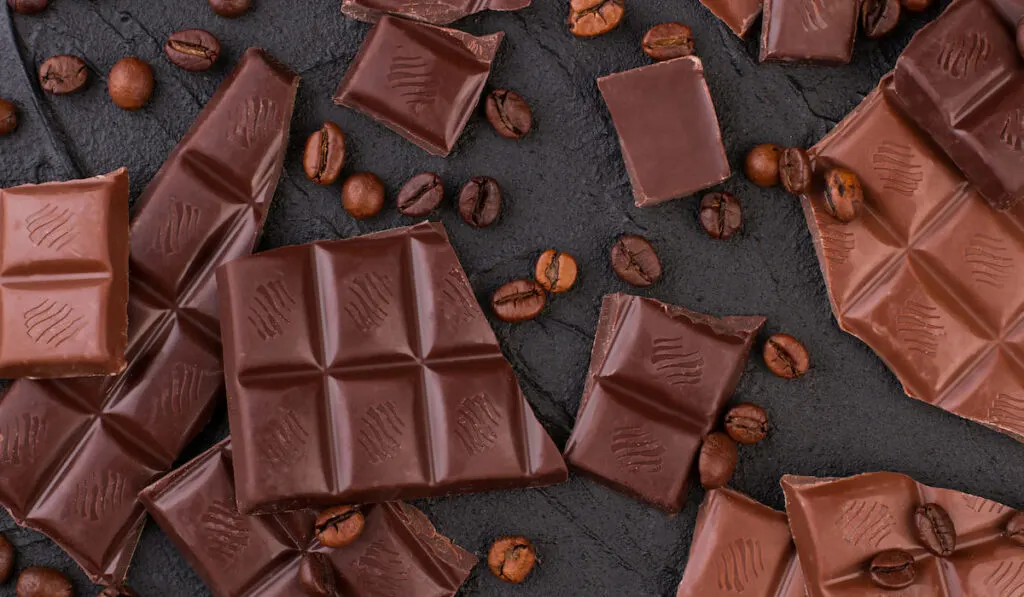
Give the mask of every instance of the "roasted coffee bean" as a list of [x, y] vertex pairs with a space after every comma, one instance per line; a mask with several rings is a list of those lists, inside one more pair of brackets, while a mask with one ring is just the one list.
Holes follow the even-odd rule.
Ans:
[[758, 443], [766, 438], [768, 431], [768, 418], [766, 412], [759, 406], [747, 403], [743, 403], [732, 408], [727, 412], [725, 419], [725, 429], [728, 436], [740, 444], [751, 445]]
[[344, 547], [354, 542], [362, 534], [365, 524], [365, 518], [358, 506], [344, 505], [325, 509], [318, 514], [314, 524], [314, 530], [320, 543], [326, 547], [337, 548]]
[[16, 587], [16, 597], [73, 597], [73, 588], [69, 580], [62, 574], [54, 569], [41, 567], [31, 567], [23, 570], [19, 575]]
[[220, 42], [213, 34], [201, 29], [190, 29], [171, 33], [164, 47], [165, 52], [171, 62], [182, 69], [190, 71], [204, 71], [210, 69], [219, 57], [221, 50]]
[[343, 167], [346, 155], [345, 136], [338, 125], [329, 121], [325, 121], [319, 130], [310, 135], [307, 141], [303, 158], [303, 165], [306, 176], [314, 183], [324, 185], [331, 185], [337, 180]]
[[1024, 512], [1017, 512], [1009, 521], [1005, 529], [1005, 536], [1018, 545], [1024, 546]]
[[4, 99], [0, 98], [0, 136], [7, 135], [13, 132], [17, 126], [17, 113], [16, 106], [11, 102]]
[[436, 173], [420, 173], [408, 180], [399, 192], [397, 199], [397, 204], [399, 212], [406, 216], [417, 217], [427, 216], [440, 205], [444, 197], [444, 189], [442, 179]]
[[690, 26], [675, 22], [670, 22], [657, 25], [650, 29], [645, 35], [642, 41], [642, 49], [649, 57], [657, 61], [667, 60], [687, 56], [694, 54], [695, 46]]
[[795, 195], [802, 195], [811, 189], [813, 177], [813, 168], [807, 153], [802, 148], [788, 148], [782, 152], [779, 161], [779, 172], [780, 180], [787, 191]]
[[58, 55], [48, 59], [40, 66], [40, 83], [44, 90], [57, 95], [69, 94], [83, 88], [88, 80], [88, 68], [82, 59], [71, 55]]
[[9, 542], [3, 534], [0, 534], [0, 585], [6, 583], [9, 579], [14, 568], [15, 552], [13, 545]]
[[701, 448], [698, 461], [698, 470], [702, 486], [707, 489], [712, 489], [726, 486], [734, 473], [738, 458], [737, 443], [724, 433], [714, 432], [706, 437]]
[[956, 548], [957, 535], [953, 521], [945, 509], [941, 505], [930, 503], [919, 507], [915, 513], [915, 524], [917, 537], [920, 543], [935, 555], [945, 557], [952, 555]]
[[647, 287], [652, 285], [662, 276], [662, 264], [654, 248], [645, 238], [634, 235], [624, 235], [616, 241], [611, 250], [610, 255], [612, 269], [619, 278], [632, 285], [639, 287]]
[[844, 223], [851, 222], [859, 217], [863, 209], [864, 194], [862, 184], [856, 174], [849, 170], [841, 168], [835, 168], [828, 171], [825, 178], [825, 188], [824, 197], [826, 210], [831, 216]]
[[541, 313], [546, 303], [546, 294], [543, 288], [534, 280], [520, 279], [506, 284], [497, 289], [493, 295], [491, 301], [492, 309], [498, 318], [506, 322], [519, 322], [533, 319]]
[[619, 25], [625, 13], [625, 8], [623, 0], [571, 0], [570, 4], [569, 25], [570, 32], [577, 37], [594, 37], [607, 33]]
[[902, 0], [903, 7], [907, 10], [913, 12], [921, 12], [932, 6], [934, 0]]
[[771, 187], [779, 184], [779, 164], [782, 148], [773, 144], [763, 144], [754, 148], [748, 155], [745, 162], [745, 171], [749, 180], [762, 187]]
[[251, 0], [209, 0], [209, 4], [212, 10], [217, 14], [223, 17], [232, 18], [238, 17], [245, 13], [251, 6]]
[[805, 347], [790, 334], [775, 334], [768, 339], [764, 346], [763, 353], [764, 360], [770, 371], [776, 375], [788, 379], [795, 379], [805, 374], [809, 368], [809, 355]]
[[700, 203], [700, 221], [707, 234], [712, 238], [726, 240], [731, 238], [742, 228], [742, 210], [740, 202], [732, 195], [728, 193], [716, 193], [706, 194]]
[[871, 579], [878, 587], [889, 590], [901, 589], [910, 586], [916, 578], [916, 571], [913, 555], [899, 549], [890, 549], [877, 554], [872, 560], [869, 567], [869, 572]]
[[36, 14], [46, 9], [48, 5], [48, 0], [8, 0], [8, 4], [14, 12], [21, 14]]
[[98, 596], [99, 597], [138, 597], [134, 591], [128, 587], [108, 587], [110, 586], [104, 588]]
[[500, 215], [502, 203], [502, 194], [498, 183], [490, 177], [475, 177], [469, 181], [462, 187], [458, 199], [458, 210], [461, 217], [465, 222], [476, 228], [483, 228], [492, 225]]
[[900, 0], [863, 0], [861, 7], [861, 19], [863, 30], [868, 38], [880, 38], [891, 32], [899, 22], [901, 11]]
[[149, 64], [137, 57], [128, 57], [120, 60], [114, 65], [108, 76], [108, 93], [115, 104], [125, 110], [137, 110], [148, 102], [152, 94], [154, 86], [153, 72]]
[[578, 273], [577, 263], [571, 255], [551, 249], [542, 253], [536, 265], [535, 272], [535, 277], [538, 283], [549, 292], [558, 293], [567, 291], [575, 284]]
[[518, 536], [514, 537], [502, 537], [495, 541], [488, 554], [488, 567], [496, 577], [506, 582], [518, 584], [523, 582], [532, 570], [536, 562], [536, 552], [531, 542], [525, 537]]
[[314, 597], [340, 597], [342, 594], [337, 572], [329, 557], [325, 553], [314, 552], [305, 554], [300, 564], [299, 575], [299, 582], [307, 596]]
[[485, 113], [488, 120], [498, 133], [505, 138], [519, 139], [527, 135], [532, 130], [532, 112], [530, 107], [520, 95], [512, 91], [499, 89], [491, 92], [485, 100]]
[[376, 175], [366, 172], [351, 175], [344, 183], [342, 189], [343, 208], [353, 217], [357, 219], [366, 219], [377, 215], [383, 207], [385, 199], [385, 189], [383, 183]]

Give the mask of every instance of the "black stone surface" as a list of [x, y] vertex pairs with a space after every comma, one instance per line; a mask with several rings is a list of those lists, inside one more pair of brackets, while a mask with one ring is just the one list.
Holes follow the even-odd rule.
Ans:
[[[770, 375], [756, 350], [734, 399], [764, 405], [772, 419], [771, 437], [761, 445], [742, 448], [733, 487], [775, 507], [782, 507], [781, 474], [843, 475], [880, 470], [902, 471], [925, 483], [976, 493], [1017, 507], [1024, 507], [1024, 445], [904, 396], [896, 380], [869, 348], [836, 327], [798, 202], [780, 190], [760, 190], [738, 174], [722, 186], [743, 201], [746, 230], [729, 243], [708, 239], [697, 223], [697, 198], [641, 210], [634, 207], [614, 131], [594, 81], [598, 76], [647, 63], [639, 42], [650, 25], [677, 19], [693, 26], [734, 170], [741, 172], [743, 155], [757, 143], [809, 146], [852, 109], [891, 67], [914, 31], [939, 13], [940, 6], [905, 20], [891, 37], [877, 42], [859, 40], [853, 64], [843, 67], [757, 65], [757, 28], [744, 43], [694, 0], [628, 0], [627, 17], [619, 30], [592, 40], [576, 40], [565, 29], [568, 0], [536, 0], [532, 8], [516, 13], [487, 13], [457, 23], [475, 34], [503, 29], [507, 34], [491, 83], [519, 91], [533, 106], [537, 126], [520, 142], [500, 138], [481, 116], [475, 116], [450, 159], [434, 158], [361, 115], [331, 104], [331, 95], [369, 26], [342, 18], [337, 0], [255, 0], [252, 12], [234, 21], [215, 16], [202, 0], [55, 0], [47, 12], [34, 16], [0, 14], [0, 94], [19, 105], [20, 126], [13, 136], [0, 139], [0, 186], [99, 174], [127, 165], [135, 199], [247, 46], [259, 44], [303, 74], [288, 160], [260, 249], [356, 234], [412, 223], [394, 210], [394, 194], [412, 173], [436, 170], [448, 185], [449, 197], [440, 214], [482, 303], [501, 283], [531, 274], [536, 256], [549, 247], [573, 253], [580, 262], [581, 280], [573, 291], [554, 297], [538, 321], [514, 325], [491, 320], [537, 414], [560, 446], [567, 440], [580, 399], [602, 295], [628, 289], [611, 273], [606, 255], [614, 239], [623, 232], [647, 235], [665, 263], [665, 278], [643, 294], [715, 314], [763, 314], [770, 318], [765, 334], [786, 330], [807, 343], [814, 367], [806, 378], [789, 382]], [[684, 567], [701, 490], [693, 488], [687, 510], [673, 518], [574, 475], [567, 484], [549, 488], [430, 500], [418, 503], [446, 534], [482, 556], [495, 536], [525, 534], [537, 544], [541, 562], [524, 587], [504, 585], [479, 566], [461, 594], [468, 596], [673, 596]], [[392, 194], [384, 212], [369, 222], [355, 222], [340, 208], [340, 184], [322, 189], [304, 180], [300, 160], [304, 139], [325, 119], [335, 120], [349, 136], [346, 174], [369, 169], [382, 177]], [[128, 579], [143, 597], [209, 595], [205, 588], [160, 530], [149, 524]], [[118, 110], [106, 95], [105, 76], [115, 60], [135, 54], [152, 63], [158, 83], [152, 101], [137, 114]], [[508, 198], [502, 220], [492, 229], [474, 230], [460, 221], [450, 200], [462, 182], [475, 174], [494, 176]], [[209, 29], [221, 39], [225, 53], [215, 70], [196, 74], [176, 69], [161, 50], [169, 32], [194, 27]], [[74, 577], [79, 596], [97, 594], [70, 560], [41, 535], [16, 528], [6, 515], [0, 515], [0, 529], [18, 546], [18, 566], [53, 565]], [[84, 56], [93, 80], [84, 92], [65, 97], [43, 96], [35, 74], [42, 60], [59, 52]], [[227, 432], [223, 409], [184, 457], [193, 456]], [[0, 588], [0, 597], [14, 596], [14, 582]]]

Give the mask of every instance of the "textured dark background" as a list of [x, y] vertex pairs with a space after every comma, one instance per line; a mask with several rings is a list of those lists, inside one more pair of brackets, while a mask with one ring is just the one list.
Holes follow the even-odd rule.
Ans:
[[[342, 17], [338, 0], [256, 0], [252, 12], [235, 21], [216, 17], [202, 0], [58, 0], [42, 15], [0, 17], [0, 94], [20, 106], [20, 126], [14, 135], [0, 140], [0, 186], [95, 175], [127, 165], [135, 199], [247, 46], [261, 45], [302, 74], [288, 160], [260, 249], [354, 235], [413, 223], [395, 212], [393, 194], [409, 175], [431, 169], [441, 174], [451, 194], [469, 177], [485, 173], [499, 180], [508, 198], [501, 221], [491, 229], [475, 230], [462, 223], [449, 203], [439, 212], [482, 303], [499, 284], [530, 274], [538, 254], [549, 246], [573, 253], [581, 265], [581, 281], [570, 293], [555, 297], [538, 320], [513, 326], [491, 320], [536, 412], [558, 444], [563, 447], [575, 420], [602, 295], [629, 289], [610, 272], [606, 256], [613, 239], [624, 232], [648, 235], [664, 259], [665, 278], [644, 294], [715, 314], [764, 314], [770, 319], [765, 334], [785, 330], [807, 343], [814, 369], [800, 381], [772, 377], [755, 351], [734, 399], [762, 404], [772, 417], [772, 436], [759, 446], [743, 448], [733, 486], [775, 507], [782, 508], [781, 474], [844, 475], [877, 470], [903, 471], [929, 484], [970, 491], [1018, 507], [1024, 506], [1024, 448], [1011, 439], [905, 397], [898, 383], [871, 350], [836, 327], [798, 202], [779, 190], [759, 190], [739, 174], [722, 186], [741, 198], [745, 212], [744, 234], [728, 243], [709, 240], [696, 223], [696, 198], [642, 210], [634, 207], [613, 128], [596, 88], [595, 77], [647, 63], [638, 45], [646, 29], [665, 20], [680, 20], [693, 26], [734, 170], [751, 147], [762, 142], [804, 146], [814, 143], [861, 100], [891, 67], [915, 30], [939, 13], [939, 7], [905, 20], [892, 36], [879, 42], [859, 40], [853, 65], [838, 67], [758, 65], [756, 36], [741, 42], [695, 0], [628, 0], [627, 19], [617, 31], [593, 40], [576, 40], [565, 29], [568, 0], [536, 0], [532, 8], [511, 14], [491, 13], [465, 19], [457, 26], [478, 34], [502, 29], [508, 34], [490, 81], [520, 91], [535, 108], [536, 131], [519, 143], [499, 138], [479, 115], [474, 117], [452, 157], [434, 158], [358, 113], [332, 105], [331, 95], [369, 27]], [[528, 535], [537, 543], [542, 562], [524, 587], [505, 586], [479, 566], [461, 594], [469, 596], [672, 596], [684, 569], [701, 489], [692, 489], [687, 510], [672, 518], [576, 476], [557, 487], [419, 501], [444, 533], [483, 557], [493, 537], [511, 533]], [[340, 207], [340, 187], [319, 188], [305, 180], [299, 163], [304, 140], [325, 118], [337, 121], [348, 136], [348, 173], [369, 169], [384, 179], [393, 195], [382, 215], [364, 224], [351, 220]], [[143, 597], [209, 594], [159, 528], [147, 525], [129, 580]], [[120, 111], [108, 99], [104, 77], [116, 59], [135, 54], [152, 63], [158, 84], [152, 102], [137, 114]], [[215, 70], [198, 74], [177, 70], [161, 51], [169, 32], [194, 27], [209, 29], [221, 39], [225, 53]], [[81, 596], [97, 592], [64, 554], [42, 535], [17, 528], [2, 514], [0, 527], [18, 547], [18, 566], [51, 565], [73, 575]], [[58, 52], [84, 56], [93, 79], [86, 91], [66, 97], [44, 96], [35, 81], [38, 64]], [[192, 457], [227, 432], [223, 410], [185, 456]], [[0, 595], [14, 596], [13, 582]]]

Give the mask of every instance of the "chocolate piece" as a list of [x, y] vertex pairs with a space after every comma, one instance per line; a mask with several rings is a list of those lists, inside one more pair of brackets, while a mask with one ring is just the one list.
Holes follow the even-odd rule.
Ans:
[[302, 572], [337, 573], [324, 584], [335, 582], [345, 597], [453, 597], [478, 559], [440, 534], [421, 511], [400, 501], [364, 507], [366, 527], [356, 542], [341, 549], [323, 548], [313, 535], [316, 513], [308, 510], [268, 516], [245, 516], [236, 509], [233, 476], [234, 457], [230, 439], [224, 441], [141, 492], [140, 500], [216, 597], [292, 597], [309, 594], [306, 589], [314, 579], [302, 577]]
[[764, 14], [761, 43], [760, 61], [786, 61], [834, 63], [849, 63], [852, 57], [858, 21], [860, 2], [852, 0], [764, 0]]
[[565, 450], [566, 460], [583, 474], [622, 492], [670, 512], [679, 512], [685, 501], [687, 484], [703, 438], [714, 428], [744, 369], [754, 338], [766, 320], [762, 317], [728, 317], [720, 319], [650, 299], [621, 294], [605, 296], [594, 344], [589, 372], [575, 427]]
[[470, 15], [487, 10], [506, 11], [516, 11], [530, 6], [532, 0], [343, 0], [341, 11], [349, 18], [372, 23], [377, 22], [385, 13], [438, 25], [446, 25]]
[[702, 4], [710, 10], [713, 14], [730, 28], [741, 39], [745, 38], [747, 34], [762, 13], [763, 5], [763, 0], [701, 0]]
[[235, 447], [238, 505], [244, 513], [265, 513], [307, 507], [370, 502], [559, 483], [568, 478], [563, 460], [530, 410], [441, 225], [425, 224], [357, 238], [282, 248], [232, 262], [218, 271], [230, 423]]
[[637, 206], [644, 207], [687, 196], [727, 179], [731, 174], [710, 92], [704, 79], [702, 62], [696, 56], [688, 56], [598, 78], [598, 85], [614, 121]]
[[968, 183], [893, 105], [891, 78], [887, 80], [810, 152], [821, 173], [823, 167], [842, 166], [859, 174], [865, 193], [864, 213], [855, 221], [844, 225], [827, 214], [820, 187], [803, 198], [804, 210], [826, 280], [834, 313], [841, 327], [869, 344], [899, 377], [907, 394], [1024, 440], [1024, 287], [1019, 282], [1024, 262], [1024, 205], [1004, 214], [992, 211]]
[[708, 492], [698, 514], [687, 566], [677, 592], [677, 597], [706, 597], [722, 595], [741, 594], [746, 597], [805, 597], [803, 577], [785, 514], [767, 507], [738, 492], [726, 489], [716, 489]]
[[478, 103], [504, 32], [478, 37], [459, 31], [406, 20], [386, 15], [371, 30], [337, 90], [334, 103], [358, 110], [381, 123], [434, 155], [447, 156], [452, 150]]
[[[925, 486], [904, 475], [892, 473], [873, 473], [842, 479], [820, 479], [812, 477], [783, 476], [782, 482], [790, 525], [804, 573], [808, 597], [860, 597], [866, 595], [970, 595], [1000, 597], [1014, 595], [1020, 587], [1020, 546], [1004, 536], [1003, 529], [1014, 514], [1013, 510], [998, 503], [964, 493]], [[970, 537], [969, 541], [961, 541], [949, 557], [942, 558], [933, 554], [918, 541], [914, 521], [914, 512], [925, 503], [938, 503], [950, 516], [959, 534]], [[912, 587], [903, 591], [880, 591], [875, 585], [869, 565], [876, 556], [888, 550], [901, 550], [913, 556], [916, 575]], [[900, 575], [893, 573], [888, 580], [897, 581]]]
[[[126, 168], [109, 174], [82, 180], [0, 189], [0, 317], [0, 377], [54, 378], [118, 374], [124, 369], [127, 339], [129, 178]], [[0, 447], [0, 467], [4, 451]]]
[[128, 367], [119, 377], [48, 382], [17, 381], [0, 401], [0, 500], [18, 523], [47, 534], [76, 560], [94, 582], [121, 586], [144, 521], [143, 509], [136, 499], [137, 492], [170, 468], [185, 445], [206, 424], [223, 385], [214, 271], [219, 264], [249, 253], [256, 242], [283, 165], [298, 78], [261, 50], [249, 49], [143, 193], [131, 226]]
[[895, 96], [904, 110], [946, 153], [985, 199], [996, 209], [1007, 210], [1024, 198], [1024, 63], [1016, 47], [1014, 36], [991, 6], [985, 1], [967, 0], [954, 2], [940, 17], [916, 35], [898, 61], [894, 81]]

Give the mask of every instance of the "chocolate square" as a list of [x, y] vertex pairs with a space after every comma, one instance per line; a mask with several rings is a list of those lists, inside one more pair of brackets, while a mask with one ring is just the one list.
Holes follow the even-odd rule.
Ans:
[[837, 63], [849, 63], [852, 57], [860, 11], [860, 0], [765, 0], [760, 61], [787, 61]]
[[758, 17], [762, 14], [763, 6], [763, 0], [701, 0], [702, 4], [706, 7], [719, 19], [723, 22], [739, 37], [743, 39], [756, 22]]
[[438, 25], [445, 25], [470, 15], [487, 10], [512, 11], [528, 7], [533, 0], [342, 0], [342, 11], [347, 17], [368, 22], [377, 22], [385, 13]]

